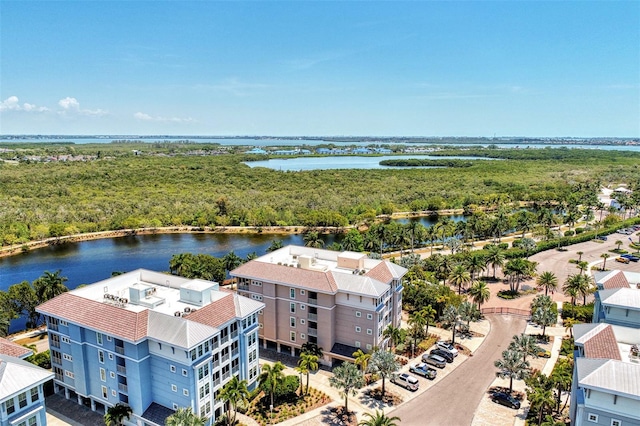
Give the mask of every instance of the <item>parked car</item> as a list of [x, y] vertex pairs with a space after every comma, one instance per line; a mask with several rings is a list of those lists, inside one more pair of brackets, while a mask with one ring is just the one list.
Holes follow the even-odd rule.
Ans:
[[409, 370], [410, 372], [424, 377], [431, 380], [435, 379], [437, 375], [437, 371], [429, 366], [425, 363], [419, 363], [410, 366]]
[[433, 354], [423, 354], [422, 358], [422, 362], [429, 364], [442, 369], [446, 366], [446, 360], [443, 358], [437, 355]]
[[520, 401], [519, 401], [511, 395], [505, 392], [496, 392], [490, 397], [494, 402], [511, 408], [518, 409], [520, 408]]
[[624, 254], [619, 257], [622, 257], [634, 262], [638, 262], [640, 259], [640, 258], [631, 254]]
[[414, 391], [418, 390], [419, 386], [419, 382], [417, 378], [406, 373], [402, 373], [400, 374], [396, 374], [391, 377], [391, 382], [400, 386], [404, 387], [409, 390]]
[[441, 357], [445, 359], [447, 363], [452, 363], [454, 359], [454, 356], [449, 352], [440, 348], [435, 348], [430, 351], [430, 354], [436, 355]]
[[597, 236], [596, 239], [603, 241], [607, 241], [607, 236]]
[[439, 341], [435, 344], [439, 347], [438, 348], [449, 351], [455, 358], [458, 354], [458, 351], [455, 347], [454, 345], [449, 342], [443, 341]]
[[539, 357], [546, 358], [550, 358], [551, 356], [551, 355], [550, 351], [544, 350], [545, 349], [541, 349], [537, 352], [537, 356]]
[[628, 258], [624, 257], [620, 256], [622, 257], [617, 257], [615, 260], [618, 262], [622, 263], [629, 264], [630, 260]]

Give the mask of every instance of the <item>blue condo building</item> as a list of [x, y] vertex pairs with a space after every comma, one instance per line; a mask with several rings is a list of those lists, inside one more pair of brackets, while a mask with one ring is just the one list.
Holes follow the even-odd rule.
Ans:
[[250, 390], [256, 386], [259, 372], [258, 355], [258, 314], [265, 304], [222, 289], [214, 282], [189, 279], [141, 269], [65, 293], [39, 306], [38, 311], [46, 317], [48, 330], [55, 391], [101, 412], [118, 403], [128, 404], [134, 413], [125, 424], [143, 426], [163, 426], [166, 418], [180, 407], [191, 407], [194, 413], [208, 418], [211, 425], [224, 411], [224, 404], [216, 396], [233, 375], [247, 381]]

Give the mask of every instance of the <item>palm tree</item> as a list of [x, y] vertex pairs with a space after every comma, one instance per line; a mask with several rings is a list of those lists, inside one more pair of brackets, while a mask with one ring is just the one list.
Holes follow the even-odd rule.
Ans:
[[497, 267], [501, 267], [504, 265], [505, 257], [504, 251], [496, 245], [491, 245], [487, 250], [487, 254], [485, 260], [487, 262], [487, 266], [491, 265], [493, 269], [493, 278], [496, 279], [496, 271]]
[[509, 349], [519, 352], [522, 356], [522, 360], [526, 362], [527, 355], [537, 356], [540, 348], [537, 344], [537, 340], [533, 335], [522, 334], [513, 336], [512, 342], [509, 344]]
[[272, 365], [268, 364], [262, 365], [261, 373], [258, 379], [261, 387], [266, 387], [268, 390], [270, 395], [271, 405], [272, 407], [274, 404], [274, 395], [279, 385], [283, 382], [285, 377], [283, 372], [285, 368], [284, 364], [279, 361]]
[[224, 265], [224, 266], [227, 271], [231, 271], [235, 269], [243, 263], [243, 259], [236, 255], [234, 251], [232, 251], [228, 253], [222, 258]]
[[309, 231], [304, 234], [303, 239], [305, 246], [309, 247], [320, 248], [324, 246], [324, 242], [320, 237], [318, 232], [314, 231]]
[[473, 301], [473, 302], [477, 304], [478, 309], [480, 309], [481, 305], [489, 300], [491, 295], [490, 290], [487, 284], [483, 281], [475, 281], [470, 288], [469, 293]]
[[129, 419], [133, 411], [127, 404], [118, 403], [113, 406], [108, 408], [106, 413], [104, 416], [105, 426], [121, 426], [124, 419]]
[[513, 292], [518, 292], [521, 280], [534, 276], [537, 263], [523, 258], [516, 258], [508, 261], [504, 270], [505, 275], [510, 276], [510, 290]]
[[572, 297], [572, 304], [575, 304], [575, 298], [579, 295], [583, 295], [583, 304], [586, 304], [586, 296], [591, 293], [592, 287], [591, 278], [587, 275], [578, 274], [574, 274], [569, 276], [565, 282], [565, 284], [563, 287], [563, 291], [568, 295]]
[[317, 371], [319, 367], [318, 362], [318, 356], [308, 353], [302, 353], [298, 362], [298, 366], [306, 370], [306, 378], [307, 380], [306, 391], [307, 395], [309, 391], [309, 373], [312, 371]]
[[165, 422], [165, 426], [203, 426], [207, 423], [207, 418], [203, 416], [199, 416], [193, 412], [191, 407], [186, 408], [182, 407], [177, 409], [174, 414], [166, 418]]
[[620, 246], [624, 243], [620, 240], [617, 240], [615, 243], [616, 246], [618, 247], [615, 249], [619, 251], [620, 250]]
[[[227, 425], [236, 425], [237, 404], [240, 402], [246, 403], [249, 396], [249, 393], [246, 380], [239, 380], [237, 376], [233, 376], [231, 380], [225, 384], [217, 397], [227, 403]], [[233, 419], [231, 419], [230, 414], [232, 406], [234, 411]]]
[[581, 260], [581, 258], [584, 253], [583, 251], [577, 251], [576, 254], [578, 254], [579, 257], [578, 262], [582, 261]]
[[531, 392], [528, 392], [527, 397], [532, 407], [534, 406], [538, 407], [538, 425], [542, 425], [543, 414], [545, 410], [549, 409], [553, 406], [554, 402], [552, 390], [538, 387]]
[[415, 330], [412, 334], [414, 338], [414, 345], [418, 344], [415, 340], [421, 336], [426, 325], [427, 325], [428, 319], [424, 316], [422, 311], [415, 311], [410, 314], [409, 321], [408, 321], [411, 328]]
[[566, 318], [563, 322], [564, 327], [565, 325], [565, 331], [569, 331], [571, 339], [572, 337], [573, 339], [573, 333], [572, 335], [573, 327], [574, 325], [582, 323], [580, 321], [574, 318]]
[[458, 287], [458, 294], [461, 294], [462, 287], [465, 286], [471, 282], [471, 276], [468, 270], [462, 265], [456, 265], [452, 271], [449, 276], [449, 280], [450, 284]]
[[403, 333], [400, 328], [390, 325], [384, 330], [383, 335], [384, 337], [389, 339], [391, 343], [391, 348], [392, 352], [395, 352], [395, 347], [403, 341]]
[[318, 346], [316, 343], [310, 342], [306, 342], [302, 344], [300, 349], [301, 353], [306, 353], [317, 356], [319, 360], [320, 359], [323, 358], [323, 348]]
[[513, 379], [521, 380], [527, 377], [529, 373], [529, 363], [522, 360], [521, 354], [516, 351], [507, 349], [508, 350], [503, 351], [501, 359], [495, 361], [494, 366], [499, 369], [497, 376], [501, 378], [509, 378], [510, 382], [509, 393], [511, 393], [513, 388]]
[[460, 320], [460, 316], [457, 308], [452, 305], [448, 305], [444, 310], [443, 314], [440, 319], [446, 324], [450, 325], [452, 329], [452, 344], [455, 344], [455, 339], [457, 326]]
[[379, 350], [373, 353], [369, 361], [369, 371], [376, 373], [382, 378], [382, 398], [384, 398], [385, 390], [385, 381], [387, 376], [389, 376], [399, 370], [400, 366], [397, 362], [394, 355], [390, 352]]
[[267, 253], [275, 251], [283, 247], [283, 241], [278, 239], [274, 240], [273, 240], [270, 245], [266, 250]]
[[401, 419], [397, 416], [389, 417], [384, 414], [384, 411], [375, 409], [375, 415], [367, 412], [362, 414], [369, 419], [364, 419], [359, 422], [357, 426], [396, 426]]
[[586, 270], [590, 267], [589, 266], [588, 262], [584, 261], [581, 261], [576, 264], [576, 266], [580, 271], [581, 276], [584, 272]]
[[53, 273], [45, 270], [44, 274], [33, 282], [33, 286], [36, 292], [36, 294], [41, 303], [51, 299], [69, 290], [64, 284], [69, 278], [61, 276], [61, 270], [58, 270]]
[[355, 364], [346, 362], [340, 365], [333, 370], [333, 375], [329, 380], [329, 385], [340, 390], [341, 396], [344, 396], [344, 409], [345, 413], [348, 413], [348, 398], [350, 394], [354, 397], [357, 393], [357, 390], [361, 388], [365, 384], [363, 376], [358, 370]]
[[549, 271], [546, 271], [539, 275], [536, 281], [538, 288], [544, 288], [545, 292], [546, 296], [551, 289], [552, 293], [557, 288], [558, 280], [554, 273]]
[[428, 331], [428, 329], [430, 321], [434, 320], [437, 314], [437, 312], [431, 305], [427, 305], [423, 307], [421, 311], [426, 320], [425, 329], [425, 336], [427, 337], [429, 336]]
[[368, 364], [372, 354], [364, 352], [360, 349], [359, 349], [351, 355], [354, 357], [354, 361], [355, 365], [359, 366], [361, 370], [363, 375], [366, 372]]
[[573, 362], [567, 358], [559, 359], [549, 377], [552, 383], [556, 388], [556, 411], [560, 411], [561, 398], [562, 392], [570, 389], [572, 382]]
[[475, 254], [470, 257], [466, 263], [467, 268], [470, 272], [472, 282], [475, 278], [477, 273], [479, 277], [479, 275], [486, 269], [485, 262], [485, 257], [480, 254]]
[[610, 256], [608, 253], [603, 253], [599, 256], [604, 259], [602, 269], [603, 271], [606, 270], [606, 260], [611, 257]]

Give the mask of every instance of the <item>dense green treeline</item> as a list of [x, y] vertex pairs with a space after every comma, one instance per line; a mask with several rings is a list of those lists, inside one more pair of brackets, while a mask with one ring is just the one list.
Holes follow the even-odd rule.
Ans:
[[[129, 145], [118, 150], [109, 145], [109, 156], [92, 161], [39, 163], [14, 165], [0, 164], [0, 237], [3, 245], [82, 232], [129, 228], [184, 225], [203, 226], [344, 226], [374, 219], [376, 215], [404, 211], [437, 210], [451, 208], [493, 207], [519, 201], [531, 201], [541, 203], [560, 203], [570, 197], [576, 185], [627, 183], [634, 186], [640, 179], [637, 154], [632, 153], [568, 150], [548, 150], [569, 152], [563, 159], [476, 161], [470, 167], [456, 168], [378, 170], [340, 170], [284, 172], [263, 168], [251, 168], [241, 163], [242, 155], [170, 156], [129, 155]], [[520, 152], [542, 152], [547, 150], [479, 150], [477, 151]], [[446, 150], [447, 154], [470, 155], [470, 150]], [[76, 151], [87, 154], [98, 147], [76, 147]], [[118, 157], [117, 152], [128, 153]]]

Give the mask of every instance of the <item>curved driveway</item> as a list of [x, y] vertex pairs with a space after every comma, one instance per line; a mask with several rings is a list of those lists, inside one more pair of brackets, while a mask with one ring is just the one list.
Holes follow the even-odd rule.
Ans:
[[525, 330], [526, 322], [524, 318], [504, 315], [486, 315], [491, 324], [491, 330], [474, 355], [460, 365], [444, 379], [419, 396], [394, 410], [390, 415], [400, 417], [402, 425], [471, 425], [476, 410], [496, 376], [494, 361], [500, 358], [502, 351], [506, 349], [513, 335], [520, 334]]

